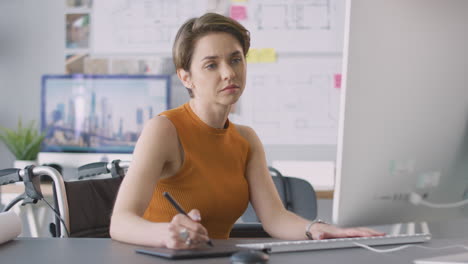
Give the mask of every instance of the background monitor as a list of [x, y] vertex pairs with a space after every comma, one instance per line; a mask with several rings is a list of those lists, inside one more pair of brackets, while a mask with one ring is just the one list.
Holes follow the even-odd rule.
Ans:
[[146, 121], [163, 111], [169, 109], [170, 95], [170, 75], [134, 75], [130, 76], [118, 75], [45, 75], [42, 79], [41, 112], [41, 126], [46, 135], [39, 156], [39, 163], [56, 163], [66, 167], [76, 167], [87, 163], [101, 161], [109, 161], [115, 159], [130, 160], [136, 142]]
[[418, 221], [425, 221], [466, 215], [466, 208], [437, 209], [412, 204], [408, 199], [412, 192], [418, 193], [428, 201], [435, 203], [445, 203], [456, 202], [468, 198], [468, 33], [468, 0], [353, 0], [347, 2], [343, 76], [343, 91], [340, 112], [336, 181], [333, 211], [333, 219], [336, 224], [344, 226], [376, 225]]

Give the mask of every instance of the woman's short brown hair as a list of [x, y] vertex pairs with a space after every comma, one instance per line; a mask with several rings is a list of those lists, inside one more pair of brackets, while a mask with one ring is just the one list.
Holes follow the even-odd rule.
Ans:
[[[189, 72], [196, 41], [209, 33], [220, 32], [229, 33], [237, 39], [241, 45], [245, 56], [246, 56], [250, 46], [250, 35], [248, 30], [238, 22], [230, 18], [214, 13], [207, 13], [200, 17], [190, 19], [183, 24], [179, 30], [174, 41], [172, 53], [173, 53], [173, 59], [176, 69], [182, 69]], [[188, 89], [191, 97], [193, 97], [192, 91]]]

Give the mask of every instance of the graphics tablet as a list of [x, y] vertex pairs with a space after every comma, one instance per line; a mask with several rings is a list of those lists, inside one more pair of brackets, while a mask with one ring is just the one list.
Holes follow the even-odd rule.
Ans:
[[139, 253], [151, 255], [169, 259], [182, 259], [203, 258], [216, 257], [231, 256], [232, 254], [245, 249], [234, 247], [221, 247], [217, 246], [212, 248], [199, 248], [187, 250], [178, 250], [163, 248], [146, 248], [136, 249], [136, 252]]

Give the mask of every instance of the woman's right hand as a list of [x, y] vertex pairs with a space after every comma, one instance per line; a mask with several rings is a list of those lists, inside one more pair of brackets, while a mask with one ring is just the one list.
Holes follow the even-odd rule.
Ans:
[[168, 235], [165, 240], [165, 244], [167, 248], [176, 249], [182, 249], [195, 248], [202, 245], [206, 244], [209, 239], [207, 229], [200, 224], [201, 219], [200, 212], [196, 209], [192, 209], [188, 214], [188, 216], [182, 214], [178, 214], [174, 216], [169, 224], [168, 229]]

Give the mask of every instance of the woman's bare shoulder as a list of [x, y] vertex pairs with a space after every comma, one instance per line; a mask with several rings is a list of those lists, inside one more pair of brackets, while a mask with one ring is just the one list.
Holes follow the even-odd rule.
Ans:
[[146, 123], [138, 141], [135, 152], [142, 152], [138, 150], [142, 150], [147, 154], [155, 152], [171, 152], [177, 142], [177, 133], [176, 129], [174, 125], [167, 117], [163, 116], [154, 117]]
[[175, 131], [175, 127], [173, 123], [171, 122], [169, 118], [163, 115], [159, 115], [161, 116], [156, 116], [151, 119], [145, 124], [145, 128], [151, 129], [152, 130], [154, 129], [159, 131], [163, 131], [167, 130], [169, 132], [173, 132]]
[[259, 140], [259, 139], [254, 129], [248, 126], [244, 125], [235, 124], [235, 126], [240, 135], [245, 139], [252, 145], [252, 144], [256, 145], [261, 142]]

